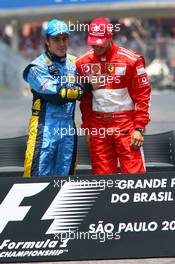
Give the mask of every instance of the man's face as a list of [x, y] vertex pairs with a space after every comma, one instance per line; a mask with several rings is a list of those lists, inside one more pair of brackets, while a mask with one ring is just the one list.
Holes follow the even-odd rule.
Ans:
[[103, 55], [107, 52], [111, 45], [111, 42], [108, 38], [104, 46], [100, 46], [92, 45], [92, 47], [96, 55], [99, 56]]
[[61, 57], [65, 55], [68, 49], [69, 43], [69, 38], [68, 34], [60, 34], [57, 36], [53, 37], [49, 37], [46, 41], [47, 47], [48, 45], [48, 50], [53, 54], [57, 56]]

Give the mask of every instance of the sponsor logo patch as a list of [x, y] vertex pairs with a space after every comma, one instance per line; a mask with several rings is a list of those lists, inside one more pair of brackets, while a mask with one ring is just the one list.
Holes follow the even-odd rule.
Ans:
[[90, 75], [91, 73], [91, 68], [90, 64], [84, 64], [83, 66], [82, 64], [82, 69], [84, 74], [86, 75]]
[[39, 74], [35, 69], [31, 68], [30, 70], [33, 78], [36, 80], [38, 78]]
[[136, 68], [137, 72], [137, 75], [142, 75], [146, 73], [145, 69], [142, 65], [142, 67], [138, 67]]
[[139, 87], [141, 87], [145, 86], [149, 84], [149, 81], [147, 76], [142, 76], [144, 77], [141, 77], [138, 79]]
[[106, 72], [109, 74], [111, 74], [115, 72], [115, 64], [106, 64]]
[[91, 70], [92, 74], [98, 75], [96, 74], [101, 74], [101, 66], [98, 62], [98, 64], [92, 64], [91, 66]]
[[125, 75], [126, 73], [126, 64], [124, 64], [120, 63], [122, 64], [118, 63], [116, 65], [115, 71], [115, 75]]
[[99, 39], [95, 42], [98, 44], [102, 44], [102, 41], [103, 40]]
[[45, 80], [41, 83], [42, 90], [44, 90], [48, 88], [51, 84], [51, 81]]

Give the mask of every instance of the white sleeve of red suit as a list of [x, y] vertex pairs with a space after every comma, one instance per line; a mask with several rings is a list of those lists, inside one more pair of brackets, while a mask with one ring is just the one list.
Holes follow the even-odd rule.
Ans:
[[135, 63], [133, 70], [131, 85], [129, 91], [135, 106], [134, 120], [135, 128], [145, 128], [145, 127], [150, 120], [149, 108], [150, 102], [150, 98], [151, 88], [146, 71], [145, 70], [145, 63], [144, 59], [141, 55]]

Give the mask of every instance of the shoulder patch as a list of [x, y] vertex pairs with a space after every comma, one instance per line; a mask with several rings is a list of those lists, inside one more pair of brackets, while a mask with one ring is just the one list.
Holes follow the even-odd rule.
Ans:
[[143, 65], [136, 67], [137, 75], [144, 75], [146, 73], [145, 69]]

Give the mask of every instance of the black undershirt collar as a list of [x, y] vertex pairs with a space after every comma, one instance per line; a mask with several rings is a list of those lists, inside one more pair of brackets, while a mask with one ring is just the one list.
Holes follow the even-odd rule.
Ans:
[[53, 62], [64, 63], [66, 60], [67, 55], [65, 53], [65, 55], [60, 57], [56, 55], [49, 53], [51, 52], [46, 51], [46, 54]]

